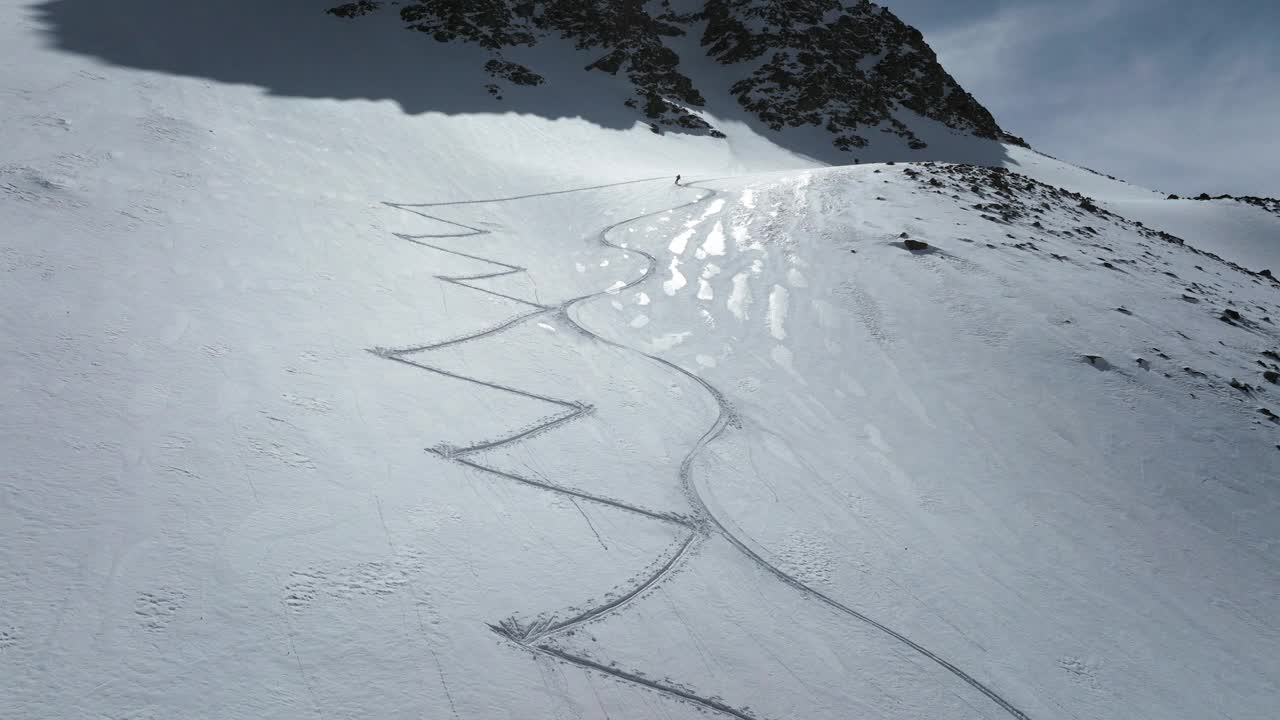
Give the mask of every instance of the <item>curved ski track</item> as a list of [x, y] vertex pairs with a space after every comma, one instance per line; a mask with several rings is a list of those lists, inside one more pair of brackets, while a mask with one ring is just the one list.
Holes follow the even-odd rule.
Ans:
[[[505, 437], [462, 447], [440, 445], [427, 450], [479, 472], [573, 498], [588, 501], [683, 528], [684, 533], [676, 551], [638, 584], [617, 597], [557, 623], [554, 617], [524, 625], [513, 618], [489, 625], [493, 631], [534, 655], [549, 657], [607, 675], [740, 720], [760, 720], [717, 699], [572, 654], [545, 642], [554, 636], [608, 615], [637, 599], [678, 569], [702, 541], [718, 534], [759, 567], [805, 595], [886, 634], [979, 691], [1016, 720], [1031, 718], [989, 687], [914, 640], [819, 591], [769, 562], [745, 537], [734, 533], [706, 505], [694, 482], [692, 466], [700, 452], [736, 420], [733, 409], [724, 394], [705, 379], [665, 359], [601, 337], [574, 319], [570, 311], [579, 303], [607, 294], [604, 290], [548, 305], [494, 291], [469, 283], [525, 272], [524, 267], [449, 249], [428, 240], [482, 236], [491, 232], [420, 211], [424, 208], [495, 203], [574, 193], [667, 179], [651, 178], [503, 198], [416, 204], [387, 202], [383, 204], [465, 230], [465, 232], [417, 235], [394, 233], [399, 238], [440, 251], [502, 268], [495, 272], [470, 275], [436, 275], [438, 280], [502, 298], [532, 308], [529, 312], [474, 333], [424, 345], [401, 348], [372, 348], [369, 352], [396, 362], [441, 375], [558, 406], [562, 411]], [[718, 408], [718, 416], [680, 463], [679, 480], [694, 512], [692, 517], [650, 509], [564, 485], [499, 470], [469, 459], [469, 455], [510, 445], [569, 423], [593, 411], [589, 404], [551, 397], [437, 368], [407, 356], [490, 337], [545, 314], [555, 314], [589, 338], [650, 360], [695, 382], [713, 398]], [[619, 221], [600, 230], [597, 238], [604, 247], [639, 254], [648, 264], [642, 275], [610, 292], [630, 289], [650, 279], [658, 266], [657, 258], [642, 250], [621, 247], [607, 237], [615, 228], [664, 213], [698, 205], [719, 195], [717, 191], [690, 183], [684, 184], [705, 191], [693, 201]]]

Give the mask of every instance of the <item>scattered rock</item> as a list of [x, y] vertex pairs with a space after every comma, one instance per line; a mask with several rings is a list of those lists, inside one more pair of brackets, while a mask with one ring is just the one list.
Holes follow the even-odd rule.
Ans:
[[1280, 373], [1273, 371], [1267, 370], [1269, 371], [1264, 372], [1264, 378], [1269, 382], [1273, 384], [1280, 384]]
[[908, 250], [912, 252], [922, 252], [930, 250], [930, 246], [927, 242], [911, 239], [903, 239], [903, 246]]
[[[1270, 420], [1276, 423], [1280, 423], [1280, 416], [1278, 416], [1268, 408], [1263, 407], [1258, 409], [1258, 412], [1262, 414]], [[1277, 445], [1277, 448], [1280, 448], [1280, 445]]]
[[899, 236], [900, 239], [905, 239], [909, 238], [909, 234], [905, 232], [902, 232]]
[[1131, 311], [1121, 305], [1120, 307], [1115, 308], [1115, 311], [1127, 315], [1133, 315], [1132, 311]]
[[1243, 320], [1239, 312], [1230, 308], [1228, 308], [1223, 310], [1220, 320], [1229, 324], [1235, 324]]
[[1259, 271], [1259, 275], [1269, 278], [1273, 277], [1271, 269], [1266, 269]]
[[346, 3], [325, 11], [338, 17], [351, 19], [365, 15], [375, 11], [380, 7], [381, 3], [370, 0], [360, 0], [357, 2]]
[[1103, 370], [1110, 369], [1110, 365], [1101, 355], [1086, 354], [1081, 357], [1085, 362], [1098, 369]]
[[1134, 360], [1139, 366], [1145, 370], [1151, 370], [1151, 363], [1143, 357], [1139, 357]]
[[1235, 378], [1232, 378], [1230, 382], [1231, 387], [1246, 393], [1251, 394], [1255, 388], [1248, 384], [1242, 382]]

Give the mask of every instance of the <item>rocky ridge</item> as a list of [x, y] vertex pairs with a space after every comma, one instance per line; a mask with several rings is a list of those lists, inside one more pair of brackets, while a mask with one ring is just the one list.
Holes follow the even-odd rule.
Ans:
[[[486, 48], [492, 56], [484, 67], [492, 79], [488, 92], [501, 99], [503, 84], [534, 86], [545, 81], [538, 71], [505, 58], [502, 51], [554, 41], [570, 41], [576, 49], [601, 53], [584, 69], [626, 76], [634, 92], [624, 103], [647, 118], [656, 133], [666, 128], [722, 137], [698, 112], [707, 104], [703, 94], [682, 68], [680, 55], [668, 45], [671, 39], [698, 34], [703, 50], [737, 79], [728, 88], [741, 107], [773, 129], [808, 126], [822, 127], [833, 135], [832, 145], [847, 152], [869, 145], [872, 132], [895, 134], [914, 150], [928, 146], [911, 127], [906, 111], [936, 121], [962, 134], [1025, 144], [1002, 130], [991, 114], [944, 70], [919, 31], [867, 0], [705, 0], [681, 11], [668, 0], [414, 0], [399, 6], [399, 15], [409, 29], [427, 33], [439, 42], [466, 42]], [[379, 9], [383, 2], [361, 0], [329, 9], [329, 14], [353, 19]]]

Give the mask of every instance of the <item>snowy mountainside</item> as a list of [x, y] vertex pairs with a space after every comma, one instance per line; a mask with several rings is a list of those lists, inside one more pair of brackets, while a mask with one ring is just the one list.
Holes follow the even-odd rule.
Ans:
[[[606, 73], [582, 72], [583, 57], [534, 48], [546, 86], [511, 89], [499, 111], [483, 87], [485, 52], [400, 31], [393, 13], [343, 23], [301, 0], [258, 7], [124, 0], [113, 7], [58, 0], [8, 4], [0, 36], [0, 333], [9, 349], [0, 362], [0, 718], [294, 717], [591, 718], [1270, 718], [1280, 693], [1280, 568], [1277, 563], [1280, 444], [1280, 289], [1221, 235], [1236, 214], [1170, 228], [1129, 209], [1172, 200], [1020, 148], [912, 124], [947, 140], [918, 151], [885, 143], [883, 164], [824, 168], [799, 135], [716, 118], [726, 138], [651, 131], [621, 106], [631, 87]], [[465, 58], [458, 75], [390, 70]], [[902, 159], [985, 161], [986, 168]]]

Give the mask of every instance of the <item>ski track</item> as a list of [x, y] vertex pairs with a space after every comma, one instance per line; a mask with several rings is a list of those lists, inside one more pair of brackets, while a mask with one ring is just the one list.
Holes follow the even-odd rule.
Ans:
[[[687, 533], [678, 550], [662, 565], [621, 596], [556, 623], [553, 616], [523, 627], [513, 619], [489, 625], [494, 632], [532, 654], [546, 656], [672, 697], [741, 720], [760, 720], [719, 700], [596, 662], [544, 643], [555, 636], [608, 615], [633, 602], [678, 570], [702, 542], [719, 534], [754, 564], [804, 595], [889, 636], [971, 686], [1017, 720], [1029, 720], [1029, 716], [980, 681], [909, 637], [813, 588], [768, 561], [750, 545], [746, 537], [735, 533], [708, 508], [697, 488], [691, 467], [704, 448], [736, 421], [735, 412], [724, 394], [708, 381], [670, 361], [601, 337], [574, 319], [570, 310], [578, 304], [609, 293], [603, 290], [569, 299], [555, 305], [544, 305], [467, 283], [526, 272], [524, 267], [449, 249], [426, 240], [480, 236], [491, 232], [419, 211], [423, 208], [498, 203], [610, 188], [668, 179], [650, 178], [502, 198], [416, 204], [384, 202], [388, 206], [468, 231], [460, 233], [413, 235], [393, 232], [396, 237], [428, 248], [503, 268], [497, 272], [472, 275], [436, 275], [436, 279], [534, 308], [529, 312], [471, 334], [409, 348], [372, 348], [368, 351], [389, 360], [451, 378], [563, 407], [567, 410], [497, 440], [486, 441], [460, 448], [441, 444], [427, 450], [462, 466], [499, 478], [682, 527]], [[541, 433], [559, 428], [593, 411], [589, 404], [554, 398], [434, 367], [409, 356], [490, 337], [549, 313], [555, 313], [585, 337], [650, 360], [698, 384], [711, 396], [718, 408], [717, 417], [682, 460], [678, 473], [682, 490], [693, 509], [693, 517], [649, 509], [571, 487], [490, 468], [466, 456], [511, 445]], [[608, 235], [619, 227], [663, 213], [696, 206], [720, 195], [716, 190], [687, 182], [683, 187], [697, 187], [705, 192], [690, 202], [625, 219], [599, 230], [598, 239], [604, 247], [638, 254], [647, 260], [645, 272], [612, 292], [630, 289], [652, 278], [659, 264], [655, 256], [636, 248], [625, 248], [610, 241]]]

